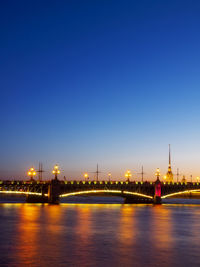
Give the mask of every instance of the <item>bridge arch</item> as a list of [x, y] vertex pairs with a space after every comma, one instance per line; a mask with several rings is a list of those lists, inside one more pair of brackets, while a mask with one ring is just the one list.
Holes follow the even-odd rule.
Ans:
[[140, 193], [128, 191], [118, 190], [111, 190], [105, 189], [101, 190], [102, 189], [98, 190], [88, 190], [78, 191], [66, 193], [60, 195], [60, 197], [64, 197], [75, 196], [89, 194], [100, 194], [98, 193], [110, 194], [124, 196], [136, 196], [146, 198], [153, 199], [153, 197], [151, 196]]
[[[0, 194], [14, 194], [25, 195], [29, 195], [42, 196], [42, 193], [35, 192], [23, 191], [12, 191], [6, 190], [8, 191], [4, 190], [0, 190]], [[46, 193], [45, 195], [47, 195]]]
[[166, 198], [175, 196], [184, 194], [188, 194], [198, 192], [200, 193], [200, 189], [195, 189], [191, 190], [188, 190], [176, 192], [168, 194], [161, 196], [161, 199], [165, 199]]

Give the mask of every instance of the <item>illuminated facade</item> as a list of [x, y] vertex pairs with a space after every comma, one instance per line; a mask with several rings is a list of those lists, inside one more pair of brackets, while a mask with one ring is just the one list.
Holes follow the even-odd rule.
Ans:
[[170, 144], [169, 146], [169, 159], [168, 172], [167, 171], [165, 178], [167, 183], [168, 182], [173, 182], [173, 175], [171, 167], [171, 157]]

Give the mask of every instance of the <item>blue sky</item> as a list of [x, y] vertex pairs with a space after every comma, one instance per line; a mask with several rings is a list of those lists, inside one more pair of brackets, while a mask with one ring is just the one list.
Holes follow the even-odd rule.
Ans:
[[62, 169], [62, 176], [80, 178], [83, 172], [95, 170], [97, 161], [103, 173], [102, 178], [106, 176], [108, 171], [112, 171], [114, 177], [123, 177], [126, 168], [132, 170], [135, 179], [143, 164], [147, 178], [153, 178], [155, 168], [160, 167], [163, 174], [167, 171], [168, 143], [172, 144], [172, 166], [175, 173], [178, 167], [182, 174], [200, 176], [199, 160], [200, 142], [199, 108], [200, 90], [200, 34], [200, 1], [100, 1], [1, 1], [0, 16], [1, 27], [0, 32], [1, 129], [0, 178], [25, 177], [27, 168], [34, 164], [35, 168], [41, 160], [44, 165], [46, 178], [50, 177], [50, 170], [55, 163], [59, 163]]

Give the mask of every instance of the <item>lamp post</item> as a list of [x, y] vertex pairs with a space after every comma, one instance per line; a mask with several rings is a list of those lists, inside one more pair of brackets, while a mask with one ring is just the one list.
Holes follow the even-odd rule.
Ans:
[[111, 177], [111, 173], [108, 173], [108, 178], [110, 183]]
[[155, 174], [155, 175], [157, 178], [157, 180], [159, 180], [160, 174], [160, 170], [161, 169], [157, 168]]
[[129, 170], [127, 170], [125, 174], [125, 179], [126, 177], [128, 182], [129, 182], [131, 177], [132, 177], [131, 171]]
[[89, 179], [88, 173], [84, 173], [84, 176], [85, 180]]
[[60, 174], [59, 166], [56, 164], [54, 167], [53, 171], [52, 172], [55, 176], [55, 180], [58, 180], [57, 176], [59, 175], [57, 174]]
[[36, 176], [36, 172], [34, 168], [32, 167], [31, 167], [28, 172], [29, 173], [27, 173], [30, 178], [31, 181], [34, 181], [33, 177]]

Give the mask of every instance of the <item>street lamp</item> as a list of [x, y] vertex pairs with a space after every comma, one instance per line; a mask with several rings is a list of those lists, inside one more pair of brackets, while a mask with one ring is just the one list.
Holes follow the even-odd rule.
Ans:
[[34, 168], [32, 167], [31, 167], [28, 172], [29, 173], [27, 173], [30, 178], [31, 181], [35, 180], [33, 178], [35, 175], [36, 177], [36, 172]]
[[155, 175], [157, 178], [157, 180], [159, 180], [160, 174], [160, 170], [161, 169], [157, 168], [155, 174]]
[[108, 178], [110, 183], [111, 176], [111, 173], [108, 173]]
[[59, 166], [56, 164], [54, 167], [53, 171], [52, 172], [55, 176], [55, 180], [57, 180], [57, 178], [58, 180], [57, 175], [60, 174]]
[[84, 173], [84, 176], [85, 180], [89, 179], [88, 173]]
[[129, 181], [132, 176], [131, 171], [129, 170], [127, 170], [125, 174], [125, 178], [127, 178], [128, 183]]

